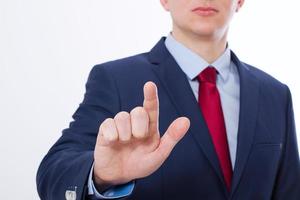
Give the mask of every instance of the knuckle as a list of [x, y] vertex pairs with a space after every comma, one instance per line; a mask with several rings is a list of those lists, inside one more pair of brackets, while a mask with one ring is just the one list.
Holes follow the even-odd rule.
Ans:
[[139, 106], [137, 107], [136, 107], [129, 113], [132, 115], [142, 116], [148, 113], [146, 111], [143, 107]]
[[136, 132], [137, 133], [133, 133], [133, 136], [138, 139], [141, 139], [145, 137], [140, 133]]
[[127, 120], [130, 116], [130, 114], [128, 112], [122, 111], [118, 113], [117, 113], [115, 117], [114, 116], [114, 120], [123, 121]]
[[100, 129], [100, 132], [103, 136], [104, 140], [109, 141], [107, 142], [111, 142], [117, 140], [118, 136], [117, 132], [116, 131], [114, 120], [115, 119], [109, 118], [108, 118], [104, 120], [100, 126], [99, 131]]
[[100, 133], [104, 134], [105, 131], [106, 133], [106, 130], [110, 128], [112, 123], [111, 119], [108, 118], [106, 119], [100, 124], [99, 131]]
[[99, 132], [103, 134], [105, 130], [107, 127], [107, 122], [108, 124], [107, 119], [106, 119], [100, 124], [99, 131]]
[[105, 132], [107, 133], [103, 133], [105, 134], [103, 135], [106, 141], [107, 140], [108, 142], [112, 142], [117, 140], [117, 135], [115, 134], [112, 133], [114, 132]]
[[127, 143], [131, 138], [131, 127], [130, 123], [131, 119], [130, 118], [130, 114], [128, 112], [122, 111], [117, 114], [114, 119], [115, 121], [116, 127], [118, 131], [118, 138], [120, 142]]
[[119, 139], [121, 142], [125, 142], [125, 143], [130, 141], [131, 139], [131, 135], [132, 135], [131, 131], [124, 131], [119, 134]]
[[126, 143], [130, 141], [131, 139], [131, 135], [127, 134], [129, 135], [125, 135], [121, 137], [120, 136], [120, 141]]
[[114, 120], [111, 118], [106, 118], [102, 123], [100, 127], [101, 127], [105, 129], [109, 127], [113, 124]]
[[145, 126], [143, 127], [138, 127], [135, 129], [133, 129], [132, 134], [135, 138], [140, 138], [138, 139], [145, 138], [149, 135], [148, 134], [147, 127]]
[[132, 114], [131, 115], [132, 135], [136, 138], [141, 139], [147, 137], [148, 133], [148, 127], [149, 119], [148, 114], [144, 107], [137, 107], [133, 109], [130, 114]]

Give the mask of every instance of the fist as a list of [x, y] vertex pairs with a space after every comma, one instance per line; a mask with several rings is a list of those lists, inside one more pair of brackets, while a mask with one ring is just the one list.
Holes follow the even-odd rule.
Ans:
[[116, 114], [114, 118], [108, 118], [104, 120], [100, 126], [94, 153], [94, 179], [97, 185], [115, 185], [129, 182], [134, 179], [145, 177], [151, 174], [161, 166], [179, 140], [185, 135], [189, 128], [191, 122], [185, 117], [178, 118], [172, 122], [162, 137], [160, 135], [158, 126], [159, 108], [159, 103], [156, 85], [152, 82], [147, 82], [144, 86], [144, 99], [143, 106], [134, 108], [130, 113], [122, 111]]

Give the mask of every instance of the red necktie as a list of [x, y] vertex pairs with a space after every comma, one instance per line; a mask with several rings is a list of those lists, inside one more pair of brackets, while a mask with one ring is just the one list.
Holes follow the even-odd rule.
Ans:
[[231, 181], [232, 177], [232, 168], [231, 164], [228, 144], [227, 140], [226, 131], [223, 113], [221, 104], [220, 97], [218, 90], [216, 86], [216, 80], [217, 72], [215, 68], [211, 67], [207, 67], [206, 69], [201, 72], [198, 76], [199, 86], [199, 100], [198, 102], [200, 107], [206, 123], [208, 127], [215, 150], [219, 160], [220, 165], [225, 181], [228, 190], [230, 190]]

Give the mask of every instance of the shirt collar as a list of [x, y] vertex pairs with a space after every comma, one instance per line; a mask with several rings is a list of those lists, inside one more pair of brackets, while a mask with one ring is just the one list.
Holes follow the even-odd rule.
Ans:
[[174, 58], [180, 67], [190, 80], [192, 80], [198, 76], [206, 67], [211, 66], [215, 67], [219, 73], [221, 78], [225, 81], [226, 81], [229, 75], [230, 70], [231, 56], [230, 50], [227, 45], [225, 50], [221, 56], [211, 64], [206, 61], [200, 56], [182, 44], [175, 40], [171, 33], [166, 37], [165, 43], [166, 47], [170, 53]]

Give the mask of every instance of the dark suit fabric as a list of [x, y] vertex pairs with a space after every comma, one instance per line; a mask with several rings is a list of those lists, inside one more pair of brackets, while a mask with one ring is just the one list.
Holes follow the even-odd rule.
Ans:
[[94, 66], [90, 73], [86, 86], [86, 91], [83, 101], [73, 116], [74, 120], [46, 155], [39, 168], [37, 176], [37, 187], [41, 199], [65, 199], [65, 190], [76, 187], [78, 199], [86, 199], [87, 181], [90, 169], [93, 162], [93, 153], [100, 124], [107, 118], [112, 118], [120, 111], [130, 111], [137, 106], [142, 106], [143, 100], [143, 85], [148, 81], [152, 81], [157, 84], [160, 108], [159, 124], [160, 134], [164, 133], [172, 121], [178, 117], [185, 116], [191, 120], [191, 126], [188, 132], [174, 149], [168, 158], [158, 170], [149, 176], [135, 181], [135, 187], [133, 193], [124, 199], [159, 200], [183, 200], [187, 199], [220, 200], [300, 200], [300, 169], [291, 96], [288, 87], [262, 71], [239, 60], [232, 51], [231, 57], [238, 69], [240, 80], [240, 111], [238, 129], [238, 140], [236, 162], [233, 176], [232, 189], [228, 193], [223, 179], [217, 157], [207, 128], [195, 97], [189, 84], [186, 76], [164, 45], [164, 37], [149, 52], [117, 60]]

